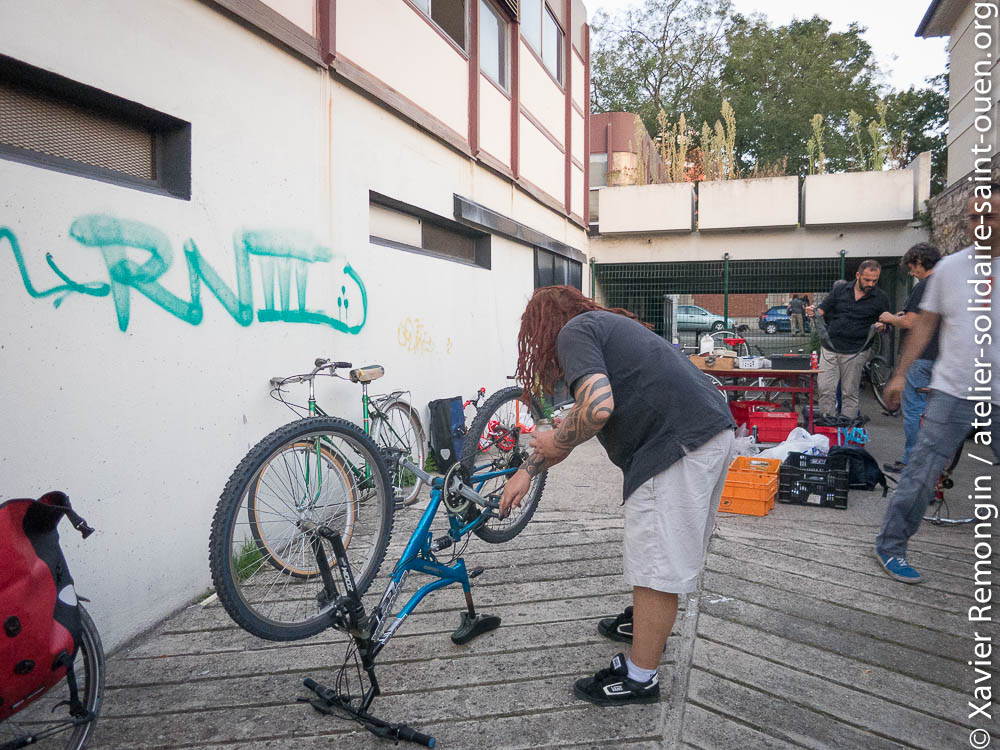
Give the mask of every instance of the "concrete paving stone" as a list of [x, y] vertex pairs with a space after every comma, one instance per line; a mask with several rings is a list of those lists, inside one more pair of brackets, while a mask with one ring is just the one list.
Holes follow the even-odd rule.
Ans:
[[695, 643], [693, 665], [727, 680], [743, 681], [751, 674], [754, 689], [793, 702], [857, 727], [897, 739], [903, 743], [918, 747], [941, 748], [952, 746], [968, 735], [968, 729], [867, 693], [835, 684], [828, 679], [814, 676], [722, 644], [700, 639]]
[[[804, 565], [815, 564], [829, 565], [863, 573], [867, 571], [869, 575], [887, 578], [874, 555], [874, 545], [871, 553], [857, 553], [842, 549], [827, 548], [795, 539], [781, 540], [757, 535], [752, 537], [743, 537], [740, 541], [770, 551], [780, 553], [801, 560]], [[921, 588], [950, 593], [954, 592], [972, 580], [972, 576], [960, 576], [924, 568], [924, 581], [919, 584]], [[713, 540], [712, 545], [725, 544], [725, 530], [722, 536]]]
[[887, 618], [889, 624], [894, 620], [951, 635], [964, 636], [968, 628], [968, 619], [953, 612], [925, 608], [913, 603], [902, 604], [892, 599], [879, 594], [873, 594], [829, 581], [820, 586], [815, 579], [800, 576], [796, 573], [772, 569], [762, 566], [748, 566], [741, 561], [726, 558], [720, 555], [713, 555], [708, 562], [707, 570], [773, 589], [778, 592], [795, 593]]
[[817, 588], [825, 588], [829, 583], [845, 586], [899, 602], [917, 604], [926, 609], [949, 613], [960, 612], [968, 604], [967, 599], [954, 594], [937, 591], [923, 586], [912, 586], [902, 585], [880, 572], [863, 572], [834, 567], [830, 565], [802, 565], [798, 559], [779, 553], [728, 539], [725, 544], [716, 545], [713, 549], [712, 560], [728, 559], [745, 568], [760, 568], [792, 574], [814, 581]]
[[968, 676], [968, 669], [963, 663], [912, 649], [902, 644], [873, 638], [826, 625], [811, 619], [736, 599], [714, 602], [715, 597], [707, 593], [699, 604], [702, 613], [772, 633], [788, 642], [788, 649], [795, 648], [799, 642], [867, 663], [879, 665], [929, 683], [950, 688], [964, 683]]
[[707, 570], [704, 575], [704, 586], [707, 591], [770, 607], [844, 630], [892, 642], [906, 642], [916, 651], [922, 651], [964, 663], [968, 657], [969, 645], [967, 639], [914, 625], [904, 620], [873, 614], [823, 599], [806, 596]]
[[[288, 673], [259, 672], [248, 666], [245, 673], [235, 677], [149, 685], [140, 689], [121, 687], [108, 690], [109, 702], [103, 716], [122, 718], [134, 716], [182, 713], [208, 709], [219, 710], [249, 705], [261, 706], [286, 704], [307, 693], [301, 686], [303, 677], [310, 677], [327, 686], [336, 680], [338, 670], [332, 667], [321, 668], [308, 666]], [[376, 673], [385, 699], [405, 693], [426, 690], [462, 689], [463, 680], [480, 663], [449, 660], [437, 683], [428, 682], [422, 670], [421, 661], [410, 658], [404, 661], [379, 661]], [[563, 664], [546, 673], [546, 678], [556, 678], [562, 683], [590, 674], [605, 666], [620, 647], [604, 639], [593, 642], [584, 641], [573, 645], [580, 653], [575, 662]], [[662, 660], [665, 680], [676, 670], [675, 661], [679, 645], [669, 643]], [[482, 655], [486, 659], [500, 664], [520, 658], [515, 650]], [[510, 679], [516, 682], [531, 679], [519, 677], [514, 670]]]
[[699, 617], [698, 639], [721, 644], [755, 655], [845, 687], [852, 688], [958, 724], [969, 725], [964, 708], [966, 698], [964, 692], [930, 684], [876, 665], [859, 661], [804, 644], [795, 644], [793, 649], [786, 639], [742, 624], [716, 618], [704, 613]]
[[812, 750], [902, 750], [906, 745], [839, 721], [809, 706], [775, 696], [763, 690], [757, 690], [693, 667], [691, 672], [688, 690], [688, 702], [710, 712], [737, 718], [742, 723], [760, 732]]
[[776, 738], [736, 721], [731, 716], [711, 712], [691, 703], [685, 710], [685, 719], [682, 739], [686, 747], [698, 750], [716, 750], [720, 748], [743, 748], [757, 750], [794, 750], [802, 746]]
[[[183, 682], [200, 679], [213, 679], [241, 674], [245, 668], [243, 661], [250, 660], [257, 671], [287, 672], [314, 665], [321, 667], [339, 665], [343, 653], [330, 645], [312, 645], [297, 648], [253, 650], [233, 654], [229, 653], [210, 655], [181, 655], [149, 660], [117, 660], [108, 669], [108, 684], [114, 686], [137, 685], [167, 682]], [[537, 620], [528, 619], [530, 606], [510, 609], [511, 617], [496, 631], [484, 635], [477, 639], [480, 643], [503, 643], [509, 634], [520, 637], [519, 625], [537, 625]], [[399, 644], [394, 638], [380, 655], [380, 659], [401, 658], [413, 646], [400, 639]], [[440, 627], [422, 631], [439, 633], [434, 640], [440, 643], [440, 651], [450, 651], [452, 647], [465, 649], [462, 653], [453, 653], [456, 658], [470, 652], [470, 644], [460, 647], [455, 647]], [[562, 622], [551, 622], [548, 628], [549, 641], [559, 644], [565, 629]], [[563, 610], [559, 615], [567, 615], [567, 621], [584, 619], [591, 613], [583, 612], [576, 617]], [[409, 619], [422, 618], [418, 613]]]

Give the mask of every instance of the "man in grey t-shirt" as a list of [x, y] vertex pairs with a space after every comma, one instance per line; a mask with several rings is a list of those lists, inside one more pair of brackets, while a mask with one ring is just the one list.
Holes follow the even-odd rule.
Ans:
[[997, 309], [998, 295], [992, 293], [1000, 252], [1000, 186], [994, 186], [991, 199], [973, 198], [969, 204], [969, 226], [974, 244], [940, 261], [929, 279], [919, 312], [909, 332], [900, 365], [883, 394], [890, 406], [898, 405], [908, 368], [917, 360], [939, 326], [939, 352], [932, 371], [929, 397], [915, 448], [887, 508], [876, 544], [876, 554], [887, 575], [905, 583], [919, 583], [923, 577], [906, 561], [907, 541], [918, 529], [941, 471], [948, 465], [973, 429], [977, 430], [977, 449], [969, 452], [987, 464], [991, 453], [1000, 460], [995, 410], [1000, 404], [1000, 349], [993, 341], [1000, 331]]

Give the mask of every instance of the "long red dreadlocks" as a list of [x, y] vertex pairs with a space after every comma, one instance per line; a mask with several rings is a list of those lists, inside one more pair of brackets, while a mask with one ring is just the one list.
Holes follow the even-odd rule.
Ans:
[[556, 341], [559, 331], [573, 317], [589, 311], [608, 311], [638, 320], [637, 316], [622, 308], [606, 308], [586, 297], [573, 286], [551, 286], [537, 289], [529, 301], [522, 316], [518, 339], [518, 357], [516, 377], [527, 393], [537, 394], [541, 392], [551, 393], [562, 372], [557, 360]]

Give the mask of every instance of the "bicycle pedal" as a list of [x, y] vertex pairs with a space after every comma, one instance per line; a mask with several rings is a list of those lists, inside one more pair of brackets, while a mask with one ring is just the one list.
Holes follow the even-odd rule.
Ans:
[[480, 566], [473, 569], [467, 573], [469, 579], [473, 579], [476, 578], [485, 572], [485, 567]]

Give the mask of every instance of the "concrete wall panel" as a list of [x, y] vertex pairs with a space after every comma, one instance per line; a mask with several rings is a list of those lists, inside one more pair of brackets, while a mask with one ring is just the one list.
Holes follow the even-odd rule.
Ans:
[[914, 216], [914, 183], [912, 173], [908, 170], [814, 175], [805, 178], [803, 190], [805, 206], [805, 225], [812, 225], [910, 221]]
[[794, 227], [798, 225], [799, 183], [798, 176], [701, 182], [698, 187], [698, 226], [700, 230], [782, 227]]
[[691, 231], [693, 227], [693, 209], [694, 197], [693, 186], [689, 183], [626, 186], [601, 188], [599, 192], [600, 230], [602, 234], [621, 233]]

